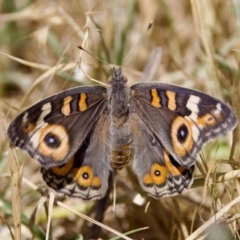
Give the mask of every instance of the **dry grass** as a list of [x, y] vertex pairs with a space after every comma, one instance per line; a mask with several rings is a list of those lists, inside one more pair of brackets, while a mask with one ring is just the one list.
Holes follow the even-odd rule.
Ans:
[[[138, 82], [152, 50], [160, 46], [164, 54], [153, 75], [155, 81], [171, 83], [201, 90], [221, 99], [232, 106], [236, 113], [240, 117], [240, 99], [239, 58], [240, 40], [239, 36], [240, 2], [236, 0], [202, 0], [180, 1], [167, 0], [93, 1], [76, 0], [72, 1], [40, 1], [2, 0], [0, 19], [0, 60], [1, 64], [0, 81], [0, 108], [1, 120], [0, 151], [0, 175], [1, 179], [0, 192], [0, 239], [44, 239], [49, 225], [49, 239], [82, 239], [81, 235], [87, 240], [92, 229], [90, 223], [74, 211], [94, 217], [97, 202], [84, 202], [79, 199], [60, 198], [50, 201], [39, 172], [39, 165], [20, 150], [9, 150], [5, 132], [10, 120], [21, 110], [39, 100], [60, 90], [83, 84], [96, 84], [87, 78], [80, 70], [77, 63], [81, 58], [81, 65], [89, 76], [106, 84], [110, 72], [108, 67], [85, 53], [80, 52], [76, 45], [82, 45], [96, 56], [111, 64], [119, 66], [142, 35], [150, 21], [154, 20], [154, 25], [130, 56], [123, 67], [124, 74], [128, 76], [129, 85]], [[194, 188], [179, 196], [154, 200], [144, 194], [138, 184], [135, 177], [128, 168], [118, 175], [115, 212], [113, 212], [112, 199], [108, 201], [103, 223], [121, 233], [134, 232], [128, 235], [129, 239], [239, 239], [240, 194], [239, 175], [240, 154], [239, 141], [239, 127], [233, 136], [209, 143], [204, 149], [196, 176]], [[138, 193], [142, 193], [145, 200], [143, 207], [136, 205], [131, 197]], [[100, 237], [104, 239], [114, 239], [115, 234], [101, 227]], [[48, 213], [51, 221], [47, 224]], [[71, 208], [67, 210], [63, 204]]]

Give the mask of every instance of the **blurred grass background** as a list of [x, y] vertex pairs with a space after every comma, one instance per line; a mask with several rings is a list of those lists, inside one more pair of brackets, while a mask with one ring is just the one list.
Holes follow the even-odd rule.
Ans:
[[[101, 62], [80, 51], [75, 45], [81, 45], [96, 56], [112, 65], [120, 66], [127, 55], [136, 44], [146, 29], [150, 21], [155, 21], [153, 26], [127, 60], [123, 67], [124, 74], [128, 77], [129, 85], [139, 82], [152, 50], [161, 47], [162, 53], [161, 61], [157, 62], [156, 58], [149, 58], [157, 66], [154, 72], [149, 73], [155, 81], [171, 83], [200, 90], [219, 98], [233, 107], [238, 116], [240, 116], [240, 82], [239, 78], [240, 20], [240, 2], [236, 0], [195, 0], [185, 1], [163, 0], [138, 1], [134, 0], [104, 0], [100, 1], [90, 0], [54, 1], [0, 0], [0, 112], [1, 116], [0, 153], [0, 239], [45, 239], [47, 228], [48, 204], [47, 189], [42, 180], [39, 171], [39, 164], [21, 151], [10, 151], [5, 133], [10, 120], [26, 107], [58, 91], [79, 85], [94, 84], [79, 68], [79, 61], [86, 74], [106, 84], [110, 73], [109, 68]], [[128, 237], [134, 239], [239, 239], [239, 224], [240, 208], [238, 196], [240, 192], [238, 167], [240, 159], [239, 140], [239, 127], [232, 135], [207, 144], [200, 156], [193, 188], [181, 195], [172, 198], [152, 199], [144, 194], [129, 167], [118, 174], [116, 185], [116, 206], [113, 212], [112, 193], [103, 220], [104, 225], [114, 228], [122, 234], [133, 231]], [[55, 201], [52, 210], [49, 239], [89, 239], [92, 223], [65, 209]], [[57, 197], [58, 200], [75, 210], [94, 218], [97, 202], [84, 202], [80, 199]], [[102, 228], [98, 236], [104, 239], [115, 239], [116, 234]], [[133, 202], [133, 196], [140, 192], [145, 202], [140, 206]], [[147, 73], [142, 81], [149, 81]]]

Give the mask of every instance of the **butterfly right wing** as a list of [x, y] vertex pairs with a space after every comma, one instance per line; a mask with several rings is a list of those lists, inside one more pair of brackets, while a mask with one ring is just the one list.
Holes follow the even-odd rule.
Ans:
[[107, 141], [107, 132], [106, 130], [109, 125], [109, 118], [107, 114], [101, 114], [101, 115], [90, 133], [69, 162], [63, 165], [54, 167], [47, 169], [42, 167], [41, 170], [44, 180], [49, 187], [53, 188], [56, 192], [85, 200], [89, 200], [100, 199], [104, 197], [109, 187], [109, 180], [112, 172], [112, 168], [110, 165], [111, 155], [109, 149], [109, 144]]
[[[177, 86], [166, 84], [149, 82], [151, 83], [137, 84], [131, 87], [133, 96], [131, 100], [132, 126], [138, 126], [139, 136], [133, 139], [139, 139], [135, 144], [135, 155], [133, 163], [133, 170], [135, 171], [144, 190], [157, 199], [162, 196], [174, 195], [180, 193], [191, 185], [192, 181], [192, 174], [196, 160], [196, 156], [204, 144], [210, 140], [223, 135], [234, 128], [238, 121], [233, 111], [225, 104], [219, 100], [201, 92], [192, 89], [188, 89]], [[137, 130], [133, 131], [136, 135]]]
[[107, 108], [106, 88], [99, 86], [85, 86], [67, 90], [45, 99], [32, 106], [24, 111], [13, 120], [8, 129], [8, 137], [13, 145], [27, 151], [30, 156], [35, 159], [38, 160], [43, 167], [48, 168], [52, 166], [59, 166], [68, 162], [75, 154], [86, 138], [101, 114]]

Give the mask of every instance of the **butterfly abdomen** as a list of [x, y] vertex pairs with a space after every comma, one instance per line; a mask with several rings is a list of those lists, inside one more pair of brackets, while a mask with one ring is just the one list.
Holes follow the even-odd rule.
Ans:
[[112, 150], [111, 155], [111, 161], [112, 167], [117, 169], [120, 170], [125, 166], [131, 161], [133, 156], [133, 152], [130, 144], [125, 144], [127, 145], [123, 145], [117, 150]]
[[[122, 118], [118, 120], [120, 121], [114, 121], [113, 118], [109, 126], [109, 136], [111, 159], [111, 163], [112, 167], [120, 170], [130, 162], [133, 157], [132, 140], [132, 129], [128, 121], [124, 121], [120, 125], [119, 122], [124, 119]], [[124, 117], [126, 117], [126, 119], [128, 119], [128, 115]]]

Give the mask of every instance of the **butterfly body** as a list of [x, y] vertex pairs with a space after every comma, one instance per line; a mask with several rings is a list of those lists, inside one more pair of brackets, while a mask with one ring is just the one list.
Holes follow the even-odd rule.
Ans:
[[121, 169], [126, 165], [132, 160], [132, 129], [130, 121], [130, 109], [131, 93], [130, 88], [126, 86], [127, 79], [122, 75], [120, 70], [116, 69], [113, 74], [109, 81], [110, 87], [108, 90], [108, 113], [110, 120], [109, 126], [108, 126], [107, 130], [109, 134], [109, 141], [108, 145], [110, 146], [111, 150], [111, 163], [114, 168]]
[[127, 79], [122, 74], [120, 69], [113, 69], [113, 74], [109, 82], [109, 88], [98, 86], [85, 86], [67, 90], [43, 100], [22, 112], [9, 126], [8, 135], [12, 144], [27, 151], [31, 157], [39, 161], [42, 166], [41, 171], [45, 182], [58, 192], [74, 197], [78, 197], [86, 200], [102, 198], [107, 193], [109, 178], [114, 168], [121, 169], [130, 162], [139, 180], [141, 186], [148, 194], [156, 198], [178, 194], [191, 185], [196, 156], [206, 142], [210, 140], [225, 134], [236, 126], [237, 119], [234, 113], [227, 105], [216, 99], [201, 92], [172, 85], [151, 82], [136, 84], [130, 88], [126, 85]]

